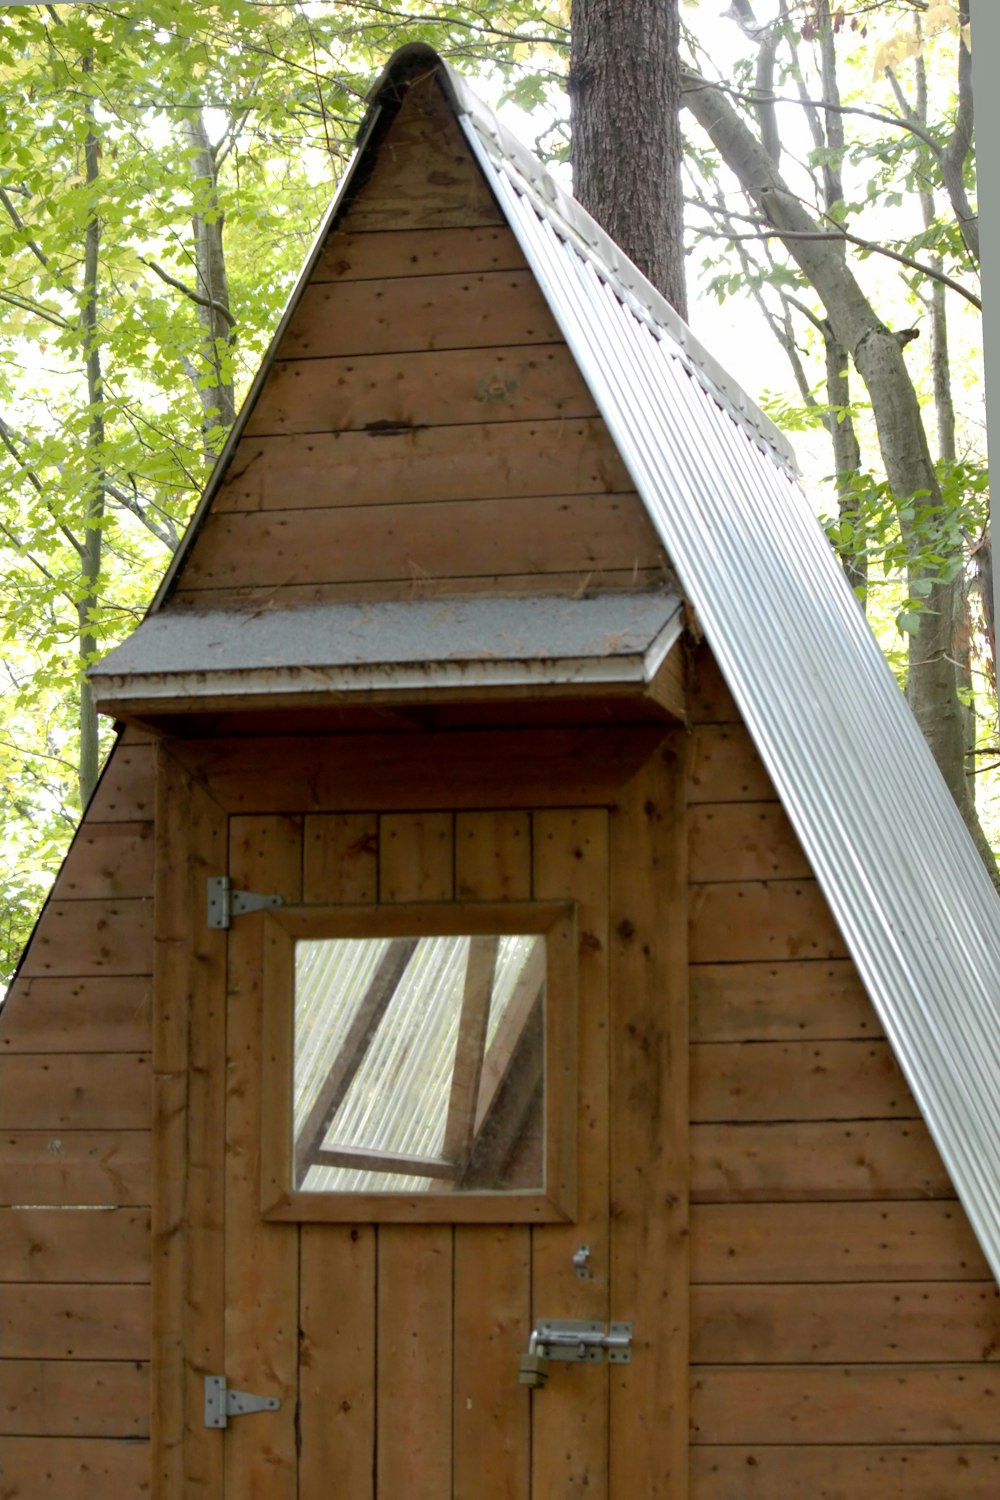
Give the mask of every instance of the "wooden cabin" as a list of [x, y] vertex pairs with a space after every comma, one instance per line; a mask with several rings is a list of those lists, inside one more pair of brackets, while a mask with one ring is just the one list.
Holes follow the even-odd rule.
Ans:
[[784, 443], [594, 225], [426, 47], [397, 54], [379, 85], [357, 155], [186, 541], [144, 625], [93, 673], [95, 695], [123, 728], [0, 1015], [0, 1493], [4, 1500], [555, 1500], [995, 1500], [1000, 1491], [997, 1011], [1000, 907], [790, 472]]

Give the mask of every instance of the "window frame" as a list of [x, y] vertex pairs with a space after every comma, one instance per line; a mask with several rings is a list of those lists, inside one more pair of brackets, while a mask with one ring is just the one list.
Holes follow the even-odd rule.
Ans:
[[[577, 915], [575, 902], [478, 902], [281, 908], [263, 913], [261, 1124], [261, 1206], [264, 1219], [280, 1222], [544, 1223], [572, 1221], [576, 1209], [577, 1069]], [[539, 933], [546, 937], [544, 1188], [538, 1190], [490, 1191], [475, 1189], [461, 1193], [404, 1192], [320, 1192], [295, 1189], [293, 1156], [295, 943], [300, 939], [502, 935]]]

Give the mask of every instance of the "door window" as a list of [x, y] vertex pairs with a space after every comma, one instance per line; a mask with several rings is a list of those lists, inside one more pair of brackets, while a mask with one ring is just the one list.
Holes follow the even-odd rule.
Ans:
[[408, 1200], [407, 1218], [476, 1218], [475, 1200], [503, 1198], [510, 1218], [564, 1216], [568, 1208], [575, 1113], [575, 992], [569, 907], [525, 906], [386, 909], [283, 912], [267, 916], [265, 1091], [272, 1107], [264, 1111], [265, 1206], [280, 1217], [395, 1217], [391, 1200]]

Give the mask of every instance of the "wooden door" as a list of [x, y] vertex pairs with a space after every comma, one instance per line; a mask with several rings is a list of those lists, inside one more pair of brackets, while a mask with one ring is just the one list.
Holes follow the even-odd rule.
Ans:
[[[193, 1248], [221, 1274], [218, 1355], [231, 1388], [280, 1398], [280, 1411], [235, 1417], [225, 1432], [189, 1433], [185, 1496], [195, 1492], [242, 1500], [517, 1500], [684, 1495], [687, 1376], [683, 1006], [676, 1003], [684, 948], [669, 903], [677, 856], [672, 780], [658, 755], [617, 807], [364, 813], [232, 815], [228, 820], [229, 871], [234, 887], [278, 893], [289, 904], [512, 901], [571, 901], [578, 912], [578, 1176], [576, 1217], [568, 1224], [267, 1223], [260, 1209], [262, 917], [234, 918], [226, 959], [224, 1152], [216, 1157], [222, 1234]], [[636, 1325], [631, 1366], [553, 1364], [546, 1388], [533, 1393], [518, 1382], [518, 1361], [539, 1318], [627, 1319]], [[187, 1350], [188, 1412], [213, 1353], [206, 1338], [202, 1363]], [[637, 860], [653, 860], [661, 890], [634, 879]], [[589, 1248], [588, 1275], [581, 1280], [572, 1257], [582, 1244]]]

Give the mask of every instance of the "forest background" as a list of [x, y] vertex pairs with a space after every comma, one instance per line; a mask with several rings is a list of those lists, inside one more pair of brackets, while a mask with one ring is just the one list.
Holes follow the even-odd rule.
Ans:
[[[0, 629], [0, 981], [10, 974], [95, 781], [112, 729], [97, 722], [81, 672], [141, 619], [260, 361], [350, 152], [368, 89], [396, 45], [425, 40], [468, 74], [557, 172], [569, 172], [570, 0], [482, 0], [477, 4], [347, 0], [90, 0], [0, 9]], [[680, 0], [689, 317], [694, 327], [798, 446], [831, 538], [988, 863], [1000, 844], [1000, 762], [986, 472], [968, 8], [935, 0], [731, 0]], [[927, 455], [919, 472], [894, 456], [878, 395], [912, 406], [907, 452]], [[718, 314], [740, 307], [735, 338]], [[881, 348], [877, 369], [859, 348]]]

